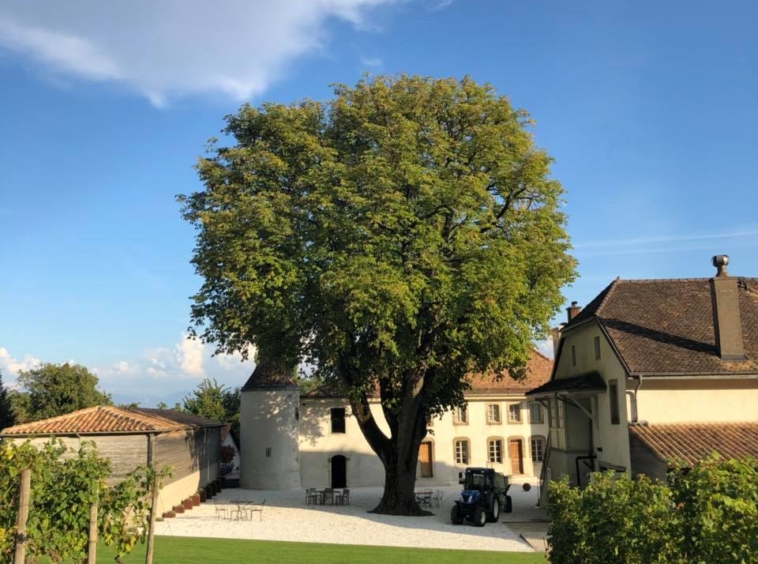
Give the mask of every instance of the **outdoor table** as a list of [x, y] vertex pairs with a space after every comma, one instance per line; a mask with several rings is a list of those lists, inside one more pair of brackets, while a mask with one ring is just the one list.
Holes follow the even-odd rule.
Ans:
[[433, 494], [433, 491], [419, 491], [415, 493], [417, 501], [420, 505], [430, 507]]
[[[237, 505], [237, 520], [247, 520], [249, 511], [247, 510], [251, 507], [256, 503], [254, 501], [245, 499], [238, 498], [236, 499], [230, 499], [230, 503]], [[235, 510], [229, 511], [229, 519], [231, 520]]]

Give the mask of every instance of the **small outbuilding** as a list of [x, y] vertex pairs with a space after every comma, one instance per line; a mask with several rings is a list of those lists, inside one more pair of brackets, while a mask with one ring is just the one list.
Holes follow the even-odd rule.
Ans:
[[164, 480], [159, 499], [159, 513], [171, 511], [206, 486], [218, 479], [221, 447], [221, 430], [224, 424], [185, 413], [165, 409], [125, 408], [110, 406], [96, 406], [65, 415], [6, 428], [0, 434], [0, 438], [17, 441], [29, 440], [34, 444], [42, 444], [54, 436], [73, 449], [78, 449], [82, 441], [94, 441], [100, 456], [110, 459], [112, 472], [109, 482], [116, 483], [140, 465], [153, 465], [158, 468], [168, 465], [173, 467], [172, 476]]

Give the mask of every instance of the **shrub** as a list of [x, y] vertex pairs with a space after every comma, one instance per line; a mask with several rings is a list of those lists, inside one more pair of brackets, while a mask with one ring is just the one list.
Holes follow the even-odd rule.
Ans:
[[98, 527], [101, 541], [108, 545], [115, 545], [119, 557], [129, 552], [136, 542], [144, 537], [149, 508], [148, 497], [153, 479], [160, 479], [151, 469], [139, 468], [114, 487], [106, 487], [105, 480], [110, 474], [109, 460], [99, 457], [93, 442], [83, 442], [77, 451], [69, 451], [59, 440], [53, 439], [40, 447], [33, 446], [29, 441], [19, 444], [10, 442], [0, 443], [0, 562], [10, 561], [14, 547], [16, 522], [18, 509], [20, 476], [23, 469], [30, 468], [32, 473], [30, 498], [31, 502], [27, 526], [27, 554], [30, 562], [41, 556], [47, 556], [52, 562], [81, 561], [86, 558], [89, 522], [89, 508], [96, 500], [99, 504]]
[[668, 486], [641, 476], [635, 480], [611, 472], [594, 474], [590, 484], [583, 490], [569, 485], [567, 478], [550, 484], [549, 501], [552, 523], [549, 530], [550, 560], [552, 564], [758, 564], [758, 463], [753, 460], [734, 460], [726, 462], [712, 455], [689, 468], [679, 463], [670, 469]]
[[758, 563], [758, 460], [733, 460], [723, 461], [716, 454], [701, 461], [691, 468], [678, 463], [671, 471], [669, 481], [676, 506], [682, 517], [683, 525], [681, 539], [683, 552], [691, 556], [690, 562], [709, 564]]

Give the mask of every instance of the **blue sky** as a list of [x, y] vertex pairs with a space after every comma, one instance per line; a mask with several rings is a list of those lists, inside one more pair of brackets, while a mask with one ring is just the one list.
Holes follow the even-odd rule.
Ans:
[[758, 7], [748, 2], [573, 0], [496, 0], [240, 0], [107, 3], [94, 0], [5, 0], [0, 7], [0, 255], [3, 266], [0, 278], [0, 365], [6, 382], [13, 382], [17, 371], [39, 363], [73, 360], [98, 371], [102, 387], [120, 401], [175, 402], [206, 376], [228, 385], [241, 385], [253, 367], [234, 358], [211, 358], [212, 347], [185, 339], [190, 297], [200, 284], [189, 263], [194, 231], [180, 219], [174, 196], [201, 188], [192, 166], [208, 138], [219, 134], [223, 118], [243, 102], [327, 99], [333, 82], [354, 83], [363, 72], [423, 74], [438, 77], [467, 75], [489, 83], [535, 117], [537, 142], [556, 159], [553, 172], [566, 188], [566, 210], [581, 277], [564, 295], [584, 305], [617, 275], [625, 278], [710, 277], [710, 256], [729, 253], [732, 273], [757, 276], [758, 228], [754, 175], [758, 116], [758, 45], [753, 36]]

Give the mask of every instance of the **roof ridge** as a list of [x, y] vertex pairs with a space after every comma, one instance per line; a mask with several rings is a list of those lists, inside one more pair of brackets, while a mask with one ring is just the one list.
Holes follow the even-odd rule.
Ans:
[[611, 283], [608, 288], [608, 290], [603, 298], [600, 303], [595, 310], [594, 317], [601, 318], [600, 314], [603, 308], [607, 303], [611, 295], [622, 280], [618, 275]]
[[[636, 284], [649, 283], [687, 282], [705, 282], [709, 281], [714, 277], [692, 277], [688, 278], [660, 278], [638, 279], [623, 279], [617, 278], [616, 281], [623, 283], [632, 283]], [[745, 280], [758, 282], [758, 278], [754, 277], [736, 276], [730, 276], [728, 277], [737, 280]]]

